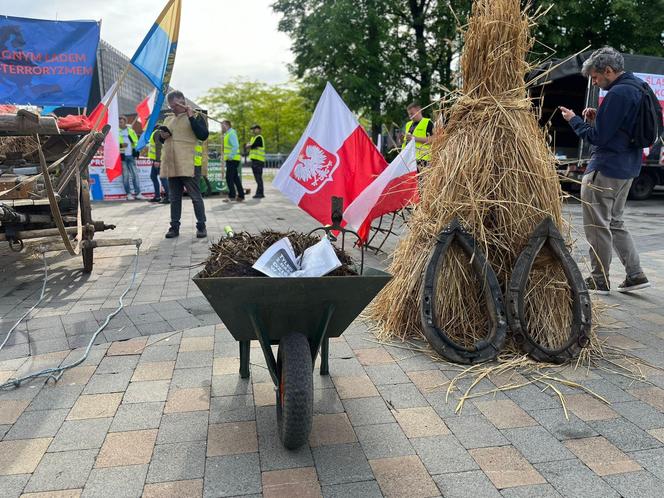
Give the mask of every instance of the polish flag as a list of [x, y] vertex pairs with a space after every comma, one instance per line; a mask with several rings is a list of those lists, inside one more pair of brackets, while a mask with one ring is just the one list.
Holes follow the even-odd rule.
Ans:
[[135, 109], [137, 114], [137, 118], [143, 128], [145, 128], [151, 115], [154, 108], [157, 90], [155, 89], [142, 101], [137, 105]]
[[388, 213], [401, 209], [407, 205], [419, 203], [416, 152], [415, 140], [411, 140], [404, 149], [374, 181], [357, 196], [344, 212], [343, 217], [347, 224], [346, 227], [356, 231], [363, 241], [367, 240], [371, 222], [376, 218]]
[[106, 136], [103, 147], [105, 169], [108, 180], [112, 182], [116, 178], [122, 175], [122, 166], [119, 141], [119, 116], [117, 94], [116, 93], [109, 105], [108, 100], [115, 89], [115, 83], [108, 91], [101, 101], [88, 117], [92, 127], [98, 130], [107, 124], [111, 126], [109, 132]]
[[345, 207], [353, 202], [363, 190], [375, 180], [386, 167], [387, 163], [364, 130], [329, 82], [317, 105], [313, 115], [304, 133], [296, 146], [278, 171], [273, 183], [283, 194], [322, 224], [331, 224], [331, 200], [332, 196], [343, 197]]

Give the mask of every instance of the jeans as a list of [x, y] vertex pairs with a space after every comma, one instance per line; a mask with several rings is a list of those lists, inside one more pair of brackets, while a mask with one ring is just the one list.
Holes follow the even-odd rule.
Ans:
[[159, 166], [155, 167], [154, 164], [151, 168], [151, 172], [150, 177], [153, 183], [154, 191], [154, 197], [157, 199], [161, 198], [161, 194], [160, 181], [161, 179], [161, 187], [163, 187], [165, 195], [165, 199], [169, 197], [168, 180], [165, 178], [159, 176], [160, 170]]
[[264, 197], [264, 187], [262, 175], [263, 173], [264, 161], [252, 160], [252, 171], [257, 185], [256, 196], [259, 197]]
[[624, 225], [623, 213], [628, 193], [633, 179], [619, 179], [608, 177], [596, 170], [583, 176], [581, 191], [584, 229], [587, 240], [590, 246], [591, 275], [597, 281], [602, 282], [604, 278], [609, 282], [609, 272], [613, 249], [617, 252], [629, 278], [642, 272], [639, 256], [630, 233]]
[[140, 188], [138, 172], [134, 156], [128, 156], [122, 155], [122, 172], [124, 188], [126, 194], [128, 195], [131, 193], [130, 186], [130, 181], [133, 182], [134, 191], [137, 196], [141, 193]]
[[245, 197], [244, 190], [242, 186], [241, 179], [239, 175], [239, 168], [240, 162], [237, 160], [226, 160], [226, 180], [229, 192], [228, 197], [233, 200], [236, 196], [236, 188], [237, 190], [237, 196], [242, 199]]
[[192, 177], [172, 177], [168, 178], [171, 216], [171, 227], [179, 231], [182, 207], [182, 199], [183, 189], [186, 188], [188, 194], [192, 201], [195, 215], [197, 221], [196, 227], [200, 229], [205, 227], [206, 220], [204, 203], [199, 186], [199, 175]]

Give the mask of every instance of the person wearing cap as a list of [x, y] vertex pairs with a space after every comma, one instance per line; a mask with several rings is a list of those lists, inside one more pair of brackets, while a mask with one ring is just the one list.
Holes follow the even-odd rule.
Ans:
[[264, 187], [262, 175], [265, 162], [265, 143], [260, 125], [255, 124], [250, 128], [253, 134], [248, 144], [245, 144], [245, 150], [247, 150], [252, 164], [252, 170], [257, 186], [256, 194], [252, 198], [264, 198]]

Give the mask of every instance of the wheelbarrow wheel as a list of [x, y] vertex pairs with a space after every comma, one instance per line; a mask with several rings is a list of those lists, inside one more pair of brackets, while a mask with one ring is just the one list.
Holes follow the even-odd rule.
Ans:
[[279, 435], [284, 446], [288, 449], [296, 449], [307, 442], [312, 425], [313, 407], [313, 369], [310, 345], [306, 337], [299, 333], [292, 333], [279, 341], [277, 364], [279, 376], [279, 388], [276, 394], [277, 420]]

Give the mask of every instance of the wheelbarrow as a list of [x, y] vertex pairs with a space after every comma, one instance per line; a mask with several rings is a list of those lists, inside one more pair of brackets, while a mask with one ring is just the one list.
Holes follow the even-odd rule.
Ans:
[[[329, 374], [329, 338], [339, 337], [391, 278], [388, 273], [363, 266], [363, 259], [357, 276], [335, 276], [280, 278], [244, 277], [193, 278], [194, 281], [239, 345], [240, 366], [239, 373], [242, 378], [249, 378], [250, 342], [258, 339], [265, 358], [267, 367], [275, 387], [277, 423], [281, 441], [286, 448], [295, 449], [306, 443], [312, 426], [313, 410], [313, 377], [314, 365], [319, 352], [321, 357], [320, 375]], [[346, 232], [354, 233], [339, 226], [341, 211], [335, 213], [333, 207], [333, 224], [316, 230], [324, 230], [329, 237], [334, 232], [342, 232], [342, 249]], [[278, 352], [275, 359], [272, 345], [278, 345]]]

